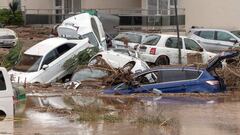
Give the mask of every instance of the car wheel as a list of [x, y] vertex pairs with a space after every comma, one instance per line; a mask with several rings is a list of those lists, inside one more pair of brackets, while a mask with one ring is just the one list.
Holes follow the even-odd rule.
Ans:
[[6, 115], [6, 113], [4, 111], [0, 110], [0, 121], [3, 121], [5, 119]]
[[165, 65], [169, 65], [170, 64], [169, 60], [167, 56], [161, 56], [159, 57], [158, 57], [155, 63], [156, 66]]

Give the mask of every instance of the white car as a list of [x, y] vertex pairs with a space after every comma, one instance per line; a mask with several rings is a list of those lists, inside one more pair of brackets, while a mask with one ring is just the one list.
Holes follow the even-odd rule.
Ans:
[[135, 46], [142, 43], [143, 41], [147, 35], [147, 34], [139, 32], [122, 32], [120, 33], [112, 40], [112, 44], [114, 48], [126, 48], [126, 45], [125, 45], [123, 40], [126, 39], [128, 42], [128, 47], [132, 48], [133, 50]]
[[[179, 64], [178, 59], [179, 50], [177, 44], [177, 36], [175, 35], [155, 34], [151, 34], [153, 35], [148, 35], [143, 42], [143, 44], [138, 47], [139, 55], [140, 58], [145, 61], [150, 63], [154, 63], [156, 65], [164, 65], [175, 64]], [[208, 63], [206, 62], [217, 54], [208, 52], [199, 45], [195, 40], [182, 36], [180, 38], [181, 52], [181, 58], [182, 64], [188, 64], [188, 59], [187, 55], [190, 53], [200, 53], [202, 56], [202, 62], [204, 63]]]
[[199, 42], [207, 51], [218, 52], [223, 51], [234, 46], [235, 44], [240, 42], [240, 32], [239, 30], [235, 30], [231, 31], [220, 29], [207, 29], [201, 28], [203, 29], [191, 29], [188, 36], [191, 38], [192, 38]]
[[89, 47], [91, 47], [94, 45], [89, 44], [87, 38], [82, 40], [70, 40], [63, 38], [51, 38], [43, 41], [35, 45], [24, 52], [20, 61], [13, 69], [8, 72], [11, 76], [13, 82], [22, 83], [47, 83], [54, 82], [70, 73], [67, 72], [69, 71], [64, 70], [63, 66], [66, 61], [76, 55], [81, 51]]
[[0, 67], [0, 131], [3, 133], [7, 133], [12, 134], [13, 132], [13, 128], [14, 110], [14, 94], [12, 86], [9, 75], [8, 74], [6, 69], [2, 67]]
[[137, 58], [131, 56], [127, 56], [127, 55], [115, 52], [110, 50], [111, 51], [107, 51], [101, 52], [96, 55], [90, 60], [89, 65], [91, 65], [95, 64], [98, 58], [100, 57], [105, 60], [108, 64], [114, 68], [121, 68], [126, 67], [132, 71], [134, 73], [143, 71], [150, 68], [149, 67], [144, 61], [143, 61]]
[[18, 38], [16, 34], [13, 30], [5, 28], [0, 28], [0, 47], [12, 47], [16, 45], [18, 40]]
[[101, 49], [101, 50], [105, 50], [107, 49], [105, 33], [101, 22], [98, 18], [98, 17], [91, 15], [87, 13], [82, 13], [68, 18], [64, 20], [62, 24], [57, 28], [58, 36], [60, 37], [76, 39], [87, 38], [89, 38], [89, 42], [93, 45]]

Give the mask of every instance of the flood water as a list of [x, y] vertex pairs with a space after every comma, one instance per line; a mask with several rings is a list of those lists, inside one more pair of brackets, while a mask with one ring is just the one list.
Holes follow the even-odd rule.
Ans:
[[[14, 121], [11, 120], [0, 122], [0, 134], [11, 134], [22, 135], [29, 134], [42, 135], [47, 134], [54, 135], [52, 134], [73, 135], [77, 134], [84, 135], [130, 135], [134, 134], [143, 135], [187, 135], [240, 135], [240, 97], [228, 98], [216, 98], [204, 99], [193, 97], [153, 97], [133, 99], [129, 100], [130, 99], [113, 98], [110, 103], [109, 100], [105, 101], [107, 99], [88, 97], [79, 97], [81, 96], [70, 97], [75, 104], [82, 105], [95, 104], [111, 108], [123, 118], [123, 121], [113, 123], [101, 121], [89, 122], [83, 122], [71, 119], [68, 117], [51, 112], [42, 112], [33, 108], [38, 107], [51, 106], [52, 108], [65, 109], [70, 110], [73, 106], [64, 96], [44, 97], [33, 97], [29, 96], [26, 102], [18, 103], [16, 111], [17, 115]], [[158, 124], [140, 124], [132, 122], [131, 121], [132, 114], [139, 115], [157, 114], [157, 113], [163, 114], [166, 118], [170, 118], [174, 120], [173, 124], [168, 127], [162, 126]], [[119, 108], [119, 104], [125, 105], [124, 111]]]

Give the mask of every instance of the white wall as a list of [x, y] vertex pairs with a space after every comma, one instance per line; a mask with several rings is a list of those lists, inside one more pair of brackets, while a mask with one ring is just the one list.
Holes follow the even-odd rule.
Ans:
[[8, 8], [9, 4], [10, 2], [11, 4], [12, 0], [0, 0], [0, 8]]
[[141, 0], [82, 0], [82, 8], [85, 9], [94, 9], [98, 8], [96, 9], [111, 8], [116, 8], [120, 9], [119, 8], [123, 9], [132, 8], [141, 8]]
[[236, 29], [240, 29], [240, 4], [240, 0], [183, 0], [183, 4], [185, 9], [186, 19], [186, 28], [188, 31], [191, 26], [202, 26], [212, 28], [217, 28]]

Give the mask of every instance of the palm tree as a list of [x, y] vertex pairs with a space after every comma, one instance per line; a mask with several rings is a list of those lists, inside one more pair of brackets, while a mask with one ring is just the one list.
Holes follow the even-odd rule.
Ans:
[[15, 14], [19, 7], [19, 2], [17, 0], [13, 0], [10, 4], [9, 2], [9, 7], [13, 15], [15, 16]]

